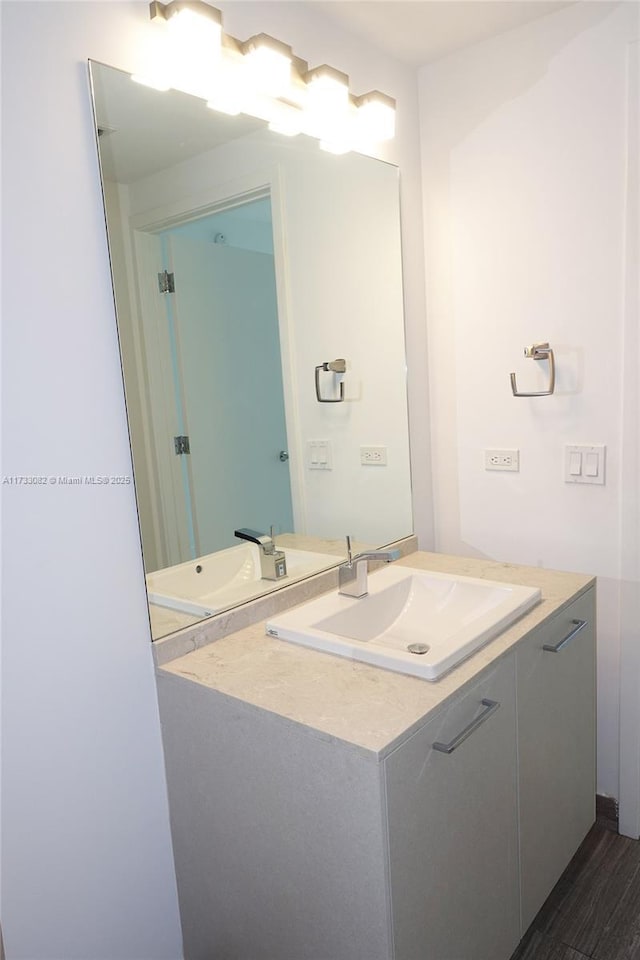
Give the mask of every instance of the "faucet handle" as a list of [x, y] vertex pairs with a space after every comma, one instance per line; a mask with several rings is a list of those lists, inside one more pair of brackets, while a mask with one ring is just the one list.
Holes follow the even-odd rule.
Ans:
[[391, 562], [400, 558], [401, 554], [400, 550], [395, 548], [379, 549], [366, 549], [354, 556], [352, 549], [352, 537], [347, 534], [346, 539], [347, 557], [346, 566], [350, 567], [359, 560], [378, 560], [387, 562]]
[[272, 539], [270, 536], [248, 528], [240, 528], [234, 531], [234, 536], [254, 543], [260, 547], [264, 547], [268, 546]]
[[351, 536], [346, 534], [347, 561], [350, 566], [353, 559], [351, 541]]

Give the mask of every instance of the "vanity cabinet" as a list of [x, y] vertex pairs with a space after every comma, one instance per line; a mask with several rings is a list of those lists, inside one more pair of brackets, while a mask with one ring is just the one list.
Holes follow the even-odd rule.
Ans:
[[519, 774], [519, 812], [522, 931], [527, 929], [595, 819], [595, 589], [591, 589], [521, 642], [516, 649]]
[[[514, 658], [512, 654], [426, 724], [384, 761], [385, 772], [394, 950], [396, 960], [507, 960], [520, 940], [518, 881], [517, 786]], [[434, 749], [434, 744], [446, 746], [451, 752]], [[471, 732], [459, 743], [465, 731]]]
[[[362, 699], [371, 725], [381, 712], [401, 709], [387, 701], [389, 689], [416, 692], [417, 681], [369, 668], [291, 647], [265, 637], [229, 638], [228, 654], [195, 652], [157, 671], [175, 861], [184, 937], [185, 960], [465, 960], [507, 960], [593, 822], [595, 789], [594, 590], [589, 588], [553, 616], [527, 631], [448, 695], [379, 752], [297, 720], [291, 701], [296, 662], [319, 716], [349, 706], [342, 698], [348, 690]], [[283, 688], [281, 713], [216, 688], [216, 678], [224, 670], [236, 670], [248, 692], [268, 682]], [[337, 699], [321, 700], [323, 676], [344, 684]], [[270, 658], [277, 662], [268, 680]], [[434, 702], [430, 683], [424, 694]]]
[[385, 863], [385, 835], [380, 766], [375, 757], [323, 737], [320, 733], [203, 686], [160, 671], [158, 688], [165, 755], [173, 846], [186, 960], [389, 960], [393, 956]]

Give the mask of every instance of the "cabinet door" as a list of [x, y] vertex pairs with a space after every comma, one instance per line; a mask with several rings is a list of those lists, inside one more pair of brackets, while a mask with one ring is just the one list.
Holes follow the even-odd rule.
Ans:
[[[508, 960], [519, 939], [515, 707], [515, 655], [510, 655], [405, 742], [385, 762], [388, 815], [390, 874], [395, 960]], [[471, 733], [456, 746], [458, 735], [471, 729]], [[433, 744], [448, 745], [452, 752], [441, 752]]]
[[519, 645], [516, 656], [517, 676], [522, 934], [526, 930], [591, 826], [595, 818], [595, 592], [592, 588]]

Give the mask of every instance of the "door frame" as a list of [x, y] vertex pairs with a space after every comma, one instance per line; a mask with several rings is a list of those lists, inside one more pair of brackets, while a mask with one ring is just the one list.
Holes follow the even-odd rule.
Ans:
[[149, 390], [154, 463], [150, 472], [158, 478], [151, 489], [153, 515], [162, 517], [162, 531], [154, 531], [157, 539], [156, 553], [166, 567], [175, 563], [188, 543], [188, 521], [183, 492], [181, 468], [166, 439], [175, 433], [175, 413], [166, 402], [166, 383], [168, 356], [168, 337], [161, 332], [165, 329], [165, 306], [156, 284], [159, 260], [153, 251], [153, 236], [159, 253], [158, 234], [172, 227], [267, 197], [271, 202], [276, 290], [289, 470], [294, 528], [297, 533], [306, 532], [307, 508], [304, 486], [303, 447], [295, 398], [298, 394], [298, 381], [295, 363], [295, 339], [290, 302], [290, 276], [286, 253], [285, 202], [282, 172], [278, 164], [241, 178], [213, 185], [204, 192], [185, 197], [129, 217], [138, 308], [134, 320], [146, 349], [147, 362], [139, 373]]
[[620, 522], [620, 655], [619, 832], [636, 840], [640, 837], [640, 495], [640, 390], [638, 384], [638, 371], [640, 367], [640, 337], [638, 331], [640, 316], [640, 297], [638, 291], [638, 201], [640, 197], [640, 177], [638, 173], [639, 96], [637, 83], [640, 76], [640, 38], [629, 43], [627, 50], [627, 119], [626, 224], [623, 346], [621, 475]]

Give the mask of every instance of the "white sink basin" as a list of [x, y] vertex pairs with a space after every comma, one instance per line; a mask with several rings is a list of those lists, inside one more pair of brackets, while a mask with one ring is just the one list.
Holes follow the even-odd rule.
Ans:
[[287, 570], [287, 576], [278, 580], [261, 580], [258, 546], [248, 542], [146, 575], [148, 598], [150, 603], [200, 617], [207, 617], [229, 606], [255, 598], [278, 586], [285, 586], [294, 581], [334, 566], [340, 562], [340, 558], [332, 555], [302, 550], [284, 548]]
[[405, 566], [388, 566], [369, 575], [369, 594], [362, 599], [354, 599], [334, 593], [323, 596], [275, 617], [266, 624], [266, 632], [270, 635], [320, 650], [431, 680], [436, 680], [500, 633], [539, 601], [540, 589], [499, 582], [427, 571]]

